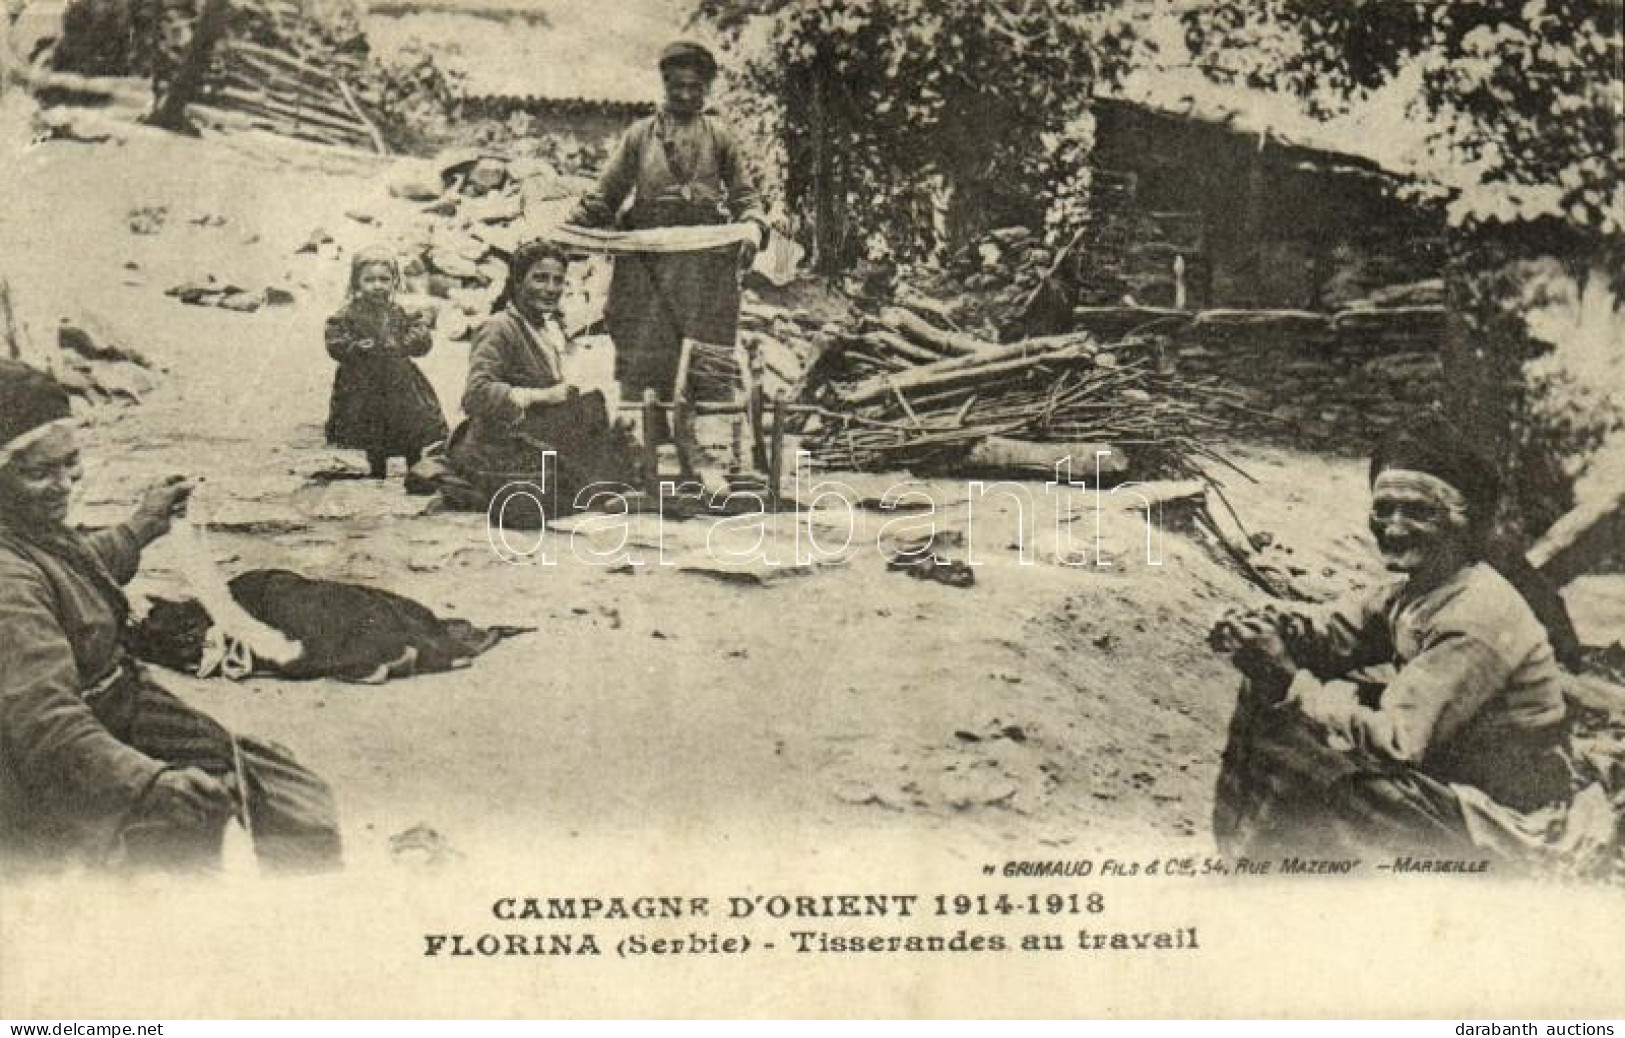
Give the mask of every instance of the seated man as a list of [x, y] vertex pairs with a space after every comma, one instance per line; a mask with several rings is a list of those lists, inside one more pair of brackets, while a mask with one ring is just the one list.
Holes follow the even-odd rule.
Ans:
[[[1392, 435], [1373, 458], [1371, 527], [1387, 567], [1398, 579], [1329, 606], [1276, 608], [1226, 615], [1213, 630], [1214, 647], [1231, 653], [1246, 677], [1223, 758], [1215, 805], [1215, 835], [1222, 852], [1256, 858], [1286, 852], [1349, 856], [1414, 853], [1528, 861], [1550, 855], [1577, 786], [1569, 752], [1564, 672], [1557, 662], [1548, 629], [1568, 635], [1560, 610], [1540, 620], [1529, 602], [1554, 603], [1515, 586], [1486, 560], [1487, 533], [1497, 499], [1496, 473], [1446, 423], [1433, 418]], [[1397, 670], [1381, 690], [1336, 679], [1382, 663]]]

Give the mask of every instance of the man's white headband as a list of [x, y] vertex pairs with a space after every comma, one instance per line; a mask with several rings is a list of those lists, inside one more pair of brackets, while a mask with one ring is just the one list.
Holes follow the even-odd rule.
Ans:
[[1460, 490], [1444, 480], [1429, 473], [1405, 469], [1386, 469], [1380, 472], [1373, 483], [1373, 494], [1383, 491], [1405, 492], [1422, 497], [1434, 504], [1445, 513], [1453, 524], [1467, 526], [1467, 500]]

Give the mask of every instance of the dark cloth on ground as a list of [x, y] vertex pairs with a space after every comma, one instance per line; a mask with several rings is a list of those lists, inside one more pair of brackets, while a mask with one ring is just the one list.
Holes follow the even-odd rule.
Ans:
[[[263, 665], [266, 671], [288, 679], [334, 678], [351, 681], [374, 681], [385, 677], [459, 669], [502, 639], [528, 629], [513, 627], [480, 628], [464, 620], [441, 618], [417, 602], [385, 590], [362, 585], [309, 578], [287, 570], [265, 569], [245, 572], [227, 582], [232, 597], [251, 616], [301, 643], [301, 656], [287, 664]], [[133, 626], [132, 647], [143, 659], [179, 670], [194, 671], [202, 657], [205, 633], [212, 622], [204, 607], [194, 601], [155, 600], [146, 617]]]
[[[325, 339], [328, 353], [337, 363], [326, 430], [327, 441], [336, 446], [359, 449], [381, 456], [415, 455], [428, 445], [445, 438], [447, 429], [439, 400], [425, 376], [411, 358], [425, 356], [432, 348], [432, 333], [425, 320], [392, 303], [381, 309], [354, 299], [327, 321]], [[359, 348], [364, 339], [374, 343], [370, 349]]]

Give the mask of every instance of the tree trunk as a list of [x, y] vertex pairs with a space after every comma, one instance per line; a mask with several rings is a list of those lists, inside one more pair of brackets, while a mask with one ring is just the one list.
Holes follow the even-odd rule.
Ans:
[[202, 87], [216, 43], [226, 30], [231, 0], [204, 0], [204, 5], [194, 24], [191, 40], [181, 66], [156, 102], [154, 111], [148, 121], [153, 125], [181, 133], [195, 132], [186, 114], [186, 104], [196, 99]]

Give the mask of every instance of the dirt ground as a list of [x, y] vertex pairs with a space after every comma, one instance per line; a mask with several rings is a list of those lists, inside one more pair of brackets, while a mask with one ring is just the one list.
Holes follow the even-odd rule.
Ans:
[[[201, 479], [195, 517], [211, 525], [202, 547], [227, 574], [262, 565], [383, 586], [472, 621], [535, 626], [459, 672], [365, 687], [334, 682], [204, 681], [163, 671], [164, 684], [233, 726], [286, 742], [338, 788], [353, 865], [389, 862], [392, 836], [427, 826], [469, 858], [503, 845], [658, 832], [726, 840], [762, 826], [805, 841], [941, 833], [963, 848], [1087, 851], [1129, 840], [1199, 853], [1209, 848], [1210, 796], [1235, 685], [1227, 664], [1204, 647], [1205, 628], [1221, 609], [1256, 594], [1203, 543], [1168, 524], [1153, 566], [1146, 563], [1143, 520], [1127, 497], [1071, 493], [1081, 558], [1057, 542], [1057, 495], [1034, 483], [1026, 533], [1007, 494], [949, 482], [931, 483], [942, 527], [977, 555], [976, 586], [960, 589], [888, 572], [878, 547], [888, 515], [859, 509], [851, 550], [812, 566], [757, 567], [741, 582], [690, 568], [719, 537], [793, 554], [796, 523], [838, 542], [842, 513], [776, 518], [766, 530], [639, 518], [624, 529], [646, 562], [659, 541], [673, 564], [615, 568], [575, 558], [567, 522], [547, 534], [557, 565], [504, 563], [491, 548], [482, 515], [423, 514], [425, 499], [404, 495], [398, 467], [388, 482], [315, 480], [315, 474], [364, 464], [321, 440], [333, 366], [321, 348], [321, 322], [341, 300], [350, 251], [413, 219], [411, 206], [386, 196], [387, 162], [252, 138], [194, 141], [126, 125], [107, 143], [46, 142], [30, 148], [5, 172], [8, 271], [37, 343], [52, 342], [57, 317], [93, 313], [164, 370], [141, 405], [98, 409], [79, 515], [90, 523], [118, 518], [145, 481], [176, 471]], [[1233, 443], [1228, 449], [1259, 481], [1228, 480], [1227, 492], [1248, 526], [1294, 548], [1302, 577], [1331, 587], [1369, 579], [1361, 465], [1351, 461]], [[249, 288], [284, 287], [295, 302], [249, 314], [184, 305], [163, 290], [210, 273]], [[198, 541], [180, 532], [150, 549], [135, 595], [185, 591], [178, 557]], [[440, 340], [423, 365], [455, 420], [467, 345]], [[166, 211], [157, 233], [133, 233], [129, 216], [144, 206]], [[295, 253], [316, 227], [334, 236], [339, 252]], [[609, 347], [600, 341], [572, 361], [601, 376]], [[887, 480], [850, 479], [862, 494], [878, 495]], [[1097, 513], [1105, 554], [1091, 550]], [[350, 209], [374, 215], [371, 227], [345, 215]]]

